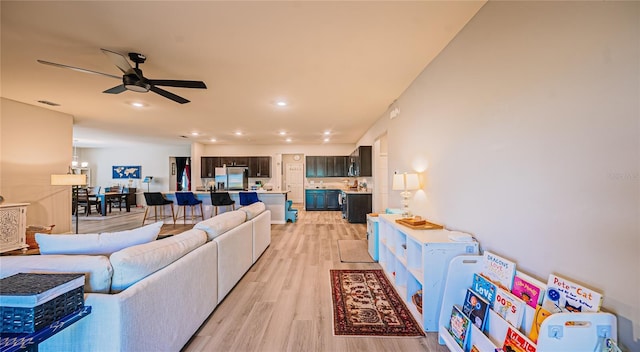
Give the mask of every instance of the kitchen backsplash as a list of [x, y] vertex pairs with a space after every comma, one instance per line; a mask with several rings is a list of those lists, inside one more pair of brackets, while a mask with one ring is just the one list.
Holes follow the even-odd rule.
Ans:
[[353, 177], [345, 178], [337, 178], [334, 177], [330, 178], [306, 178], [305, 188], [314, 188], [337, 189], [346, 190], [353, 186], [355, 181], [359, 184], [360, 188], [365, 185], [368, 190], [374, 189], [373, 188], [372, 178], [368, 177], [361, 177], [357, 178]]

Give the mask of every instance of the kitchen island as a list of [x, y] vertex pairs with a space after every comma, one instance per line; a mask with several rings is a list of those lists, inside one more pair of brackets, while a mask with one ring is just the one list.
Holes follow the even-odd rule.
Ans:
[[[267, 209], [271, 210], [271, 224], [286, 224], [285, 213], [285, 209], [288, 191], [261, 191], [256, 191], [258, 199], [264, 203]], [[204, 215], [204, 219], [211, 217], [213, 208], [211, 202], [210, 192], [206, 191], [194, 191], [193, 193], [198, 199], [203, 201]], [[235, 207], [236, 209], [240, 208], [239, 191], [227, 191], [235, 202]], [[175, 192], [163, 192], [167, 199], [172, 200], [177, 205], [175, 196]], [[231, 207], [220, 207], [219, 213], [231, 210]], [[190, 207], [186, 207], [187, 211], [187, 218], [189, 215]]]

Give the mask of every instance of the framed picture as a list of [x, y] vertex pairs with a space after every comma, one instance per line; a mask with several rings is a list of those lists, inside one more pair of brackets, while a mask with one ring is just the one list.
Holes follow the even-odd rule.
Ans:
[[141, 179], [141, 166], [112, 166], [112, 179]]

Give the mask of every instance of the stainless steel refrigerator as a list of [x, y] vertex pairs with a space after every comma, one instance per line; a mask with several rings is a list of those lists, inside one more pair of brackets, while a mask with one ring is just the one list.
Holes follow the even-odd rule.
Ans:
[[248, 167], [240, 167], [232, 166], [234, 167], [215, 168], [215, 176], [216, 186], [218, 190], [248, 190]]

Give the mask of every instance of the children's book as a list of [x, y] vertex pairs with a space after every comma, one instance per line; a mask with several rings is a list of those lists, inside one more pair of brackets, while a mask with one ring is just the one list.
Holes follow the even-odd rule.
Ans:
[[523, 300], [525, 303], [535, 309], [540, 302], [545, 289], [525, 275], [521, 274], [517, 274], [514, 278], [513, 285], [511, 292], [516, 296]]
[[521, 325], [526, 305], [524, 301], [502, 288], [499, 288], [494, 302], [493, 309], [497, 314], [501, 316], [516, 329], [519, 329]]
[[566, 279], [550, 273], [547, 285], [547, 289], [543, 299], [542, 306], [548, 311], [552, 313], [563, 312], [599, 312], [603, 298], [602, 294]]
[[449, 331], [452, 336], [456, 341], [459, 346], [464, 350], [466, 350], [471, 322], [468, 316], [463, 313], [459, 305], [454, 305], [452, 309], [450, 320]]
[[506, 352], [536, 352], [536, 345], [519, 331], [519, 330], [509, 326], [503, 345], [503, 350]]
[[499, 286], [502, 286], [510, 291], [512, 288], [513, 281], [516, 271], [516, 266], [515, 262], [508, 260], [488, 251], [484, 251], [483, 260], [483, 268], [481, 273], [490, 280]]
[[471, 285], [472, 290], [487, 300], [492, 308], [495, 297], [497, 290], [497, 286], [489, 280], [480, 274], [474, 273], [474, 276], [472, 286]]
[[480, 352], [479, 348], [477, 346], [473, 345], [472, 344], [470, 351], [471, 352]]
[[532, 322], [532, 325], [530, 330], [529, 337], [532, 341], [537, 343], [537, 340], [540, 332], [540, 328], [542, 323], [547, 317], [551, 315], [551, 313], [545, 309], [540, 305], [537, 306]]
[[488, 314], [489, 309], [489, 302], [488, 302], [478, 294], [468, 287], [462, 310], [464, 314], [468, 316], [473, 324], [477, 327], [482, 331], [484, 330]]
[[622, 351], [618, 346], [614, 340], [610, 338], [606, 338], [603, 345], [602, 352], [622, 352]]

